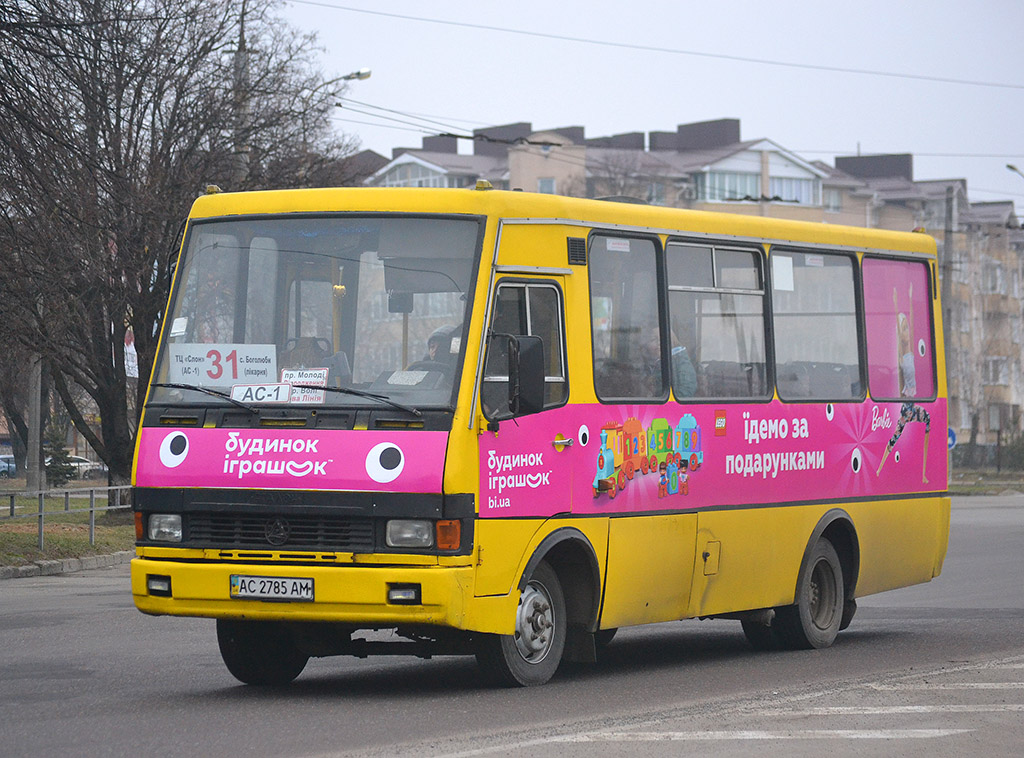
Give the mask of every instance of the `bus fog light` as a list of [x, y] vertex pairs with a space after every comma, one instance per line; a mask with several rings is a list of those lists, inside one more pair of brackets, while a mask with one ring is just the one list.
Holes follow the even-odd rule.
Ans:
[[182, 538], [182, 519], [180, 514], [151, 514], [148, 520], [148, 536], [150, 540], [164, 542], [181, 542]]
[[388, 584], [388, 602], [391, 604], [416, 605], [421, 604], [421, 586], [418, 584]]
[[147, 591], [149, 595], [167, 597], [171, 597], [171, 577], [162, 575], [147, 575]]
[[432, 547], [434, 543], [432, 522], [425, 520], [389, 520], [386, 526], [386, 542], [388, 547], [401, 547], [424, 548]]

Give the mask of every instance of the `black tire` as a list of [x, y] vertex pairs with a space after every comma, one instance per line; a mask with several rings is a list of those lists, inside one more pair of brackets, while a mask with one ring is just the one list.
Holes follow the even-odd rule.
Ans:
[[544, 684], [553, 676], [561, 661], [567, 635], [567, 623], [563, 593], [557, 575], [547, 563], [542, 561], [537, 566], [521, 594], [515, 620], [515, 632], [510, 635], [483, 635], [479, 642], [476, 657], [481, 670], [491, 681], [506, 686], [532, 686]]
[[743, 631], [749, 643], [754, 650], [762, 652], [767, 651], [780, 650], [781, 644], [772, 626], [767, 625], [759, 622], [742, 619], [741, 623]]
[[222, 658], [230, 673], [241, 682], [252, 685], [279, 686], [290, 683], [301, 673], [310, 657], [298, 649], [287, 629], [281, 623], [226, 620], [217, 620], [217, 637]]
[[842, 619], [840, 625], [839, 630], [842, 631], [849, 627], [853, 619], [857, 609], [857, 603], [855, 599], [850, 599], [845, 601]]
[[619, 629], [616, 628], [600, 630], [594, 633], [595, 648], [600, 649], [607, 647], [611, 642]]
[[795, 605], [778, 608], [771, 628], [783, 646], [790, 649], [819, 649], [829, 647], [838, 633], [843, 619], [845, 600], [842, 570], [838, 555], [830, 542], [823, 537], [817, 542], [809, 555], [798, 584], [798, 594]]

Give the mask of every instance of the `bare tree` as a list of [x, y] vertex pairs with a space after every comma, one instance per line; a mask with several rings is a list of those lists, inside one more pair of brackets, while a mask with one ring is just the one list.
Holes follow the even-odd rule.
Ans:
[[[339, 178], [334, 168], [353, 146], [334, 136], [328, 117], [345, 84], [317, 71], [315, 39], [293, 32], [274, 15], [276, 0], [17, 0], [0, 4], [0, 288], [0, 319], [14, 326], [21, 344], [44, 355], [54, 384], [75, 425], [108, 464], [114, 481], [128, 480], [137, 416], [145, 389], [125, 376], [125, 333], [132, 328], [141, 378], [148, 377], [155, 355], [155, 340], [167, 293], [167, 262], [180, 245], [181, 221], [204, 186], [215, 182], [226, 189], [302, 186]], [[82, 391], [99, 420], [98, 430], [87, 423]]]
[[646, 186], [640, 172], [640, 152], [635, 150], [602, 149], [594, 150], [595, 156], [588, 161], [591, 176], [592, 194], [596, 196], [621, 196], [642, 197], [641, 192], [646, 193]]

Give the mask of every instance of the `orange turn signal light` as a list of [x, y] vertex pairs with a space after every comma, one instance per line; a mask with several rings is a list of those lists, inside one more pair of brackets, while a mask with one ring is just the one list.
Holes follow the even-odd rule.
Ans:
[[142, 541], [144, 533], [143, 526], [143, 513], [136, 511], [134, 514], [135, 536], [137, 541]]
[[461, 541], [461, 522], [458, 520], [440, 520], [436, 522], [436, 545], [439, 550], [456, 550], [460, 547]]

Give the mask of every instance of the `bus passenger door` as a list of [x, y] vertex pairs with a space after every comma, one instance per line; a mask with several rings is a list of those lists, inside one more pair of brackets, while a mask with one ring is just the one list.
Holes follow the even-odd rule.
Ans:
[[[568, 383], [565, 355], [563, 292], [561, 277], [520, 279], [509, 277], [498, 281], [493, 304], [480, 398], [488, 429], [480, 435], [481, 517], [547, 517], [571, 511], [573, 458], [579, 447], [567, 407]], [[509, 336], [538, 336], [543, 344], [545, 372], [543, 411], [514, 418], [509, 406]]]

